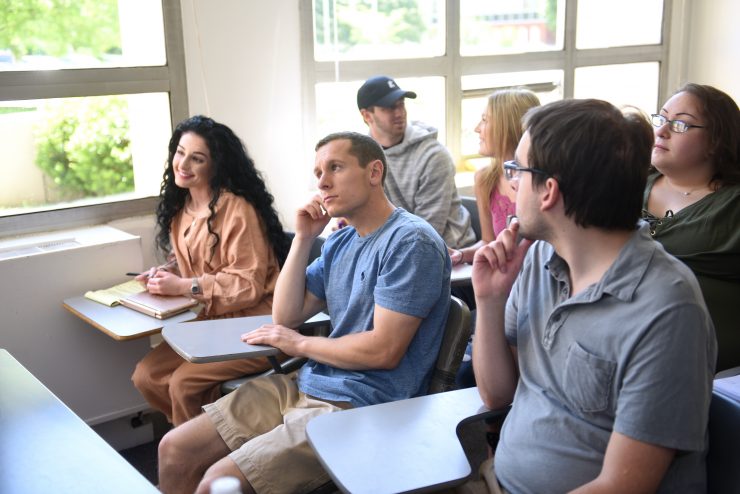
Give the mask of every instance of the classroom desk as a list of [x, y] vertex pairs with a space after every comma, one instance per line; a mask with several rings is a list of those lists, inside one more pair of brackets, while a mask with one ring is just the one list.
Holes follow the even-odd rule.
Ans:
[[458, 425], [475, 419], [488, 411], [483, 405], [477, 389], [474, 387], [322, 415], [310, 420], [307, 426], [308, 440], [322, 464], [338, 487], [344, 492], [355, 494], [370, 493], [374, 494], [429, 491], [461, 484], [471, 475], [471, 466], [456, 434]]
[[[166, 324], [162, 331], [163, 338], [179, 355], [190, 362], [201, 363], [265, 356], [269, 359], [279, 352], [276, 348], [263, 345], [248, 345], [240, 340], [240, 335], [254, 330], [265, 324], [273, 323], [271, 315], [256, 316], [199, 321], [183, 324]], [[300, 328], [301, 330], [329, 324], [329, 316], [322, 312], [307, 320]]]
[[112, 338], [120, 341], [140, 338], [158, 333], [165, 324], [189, 321], [197, 318], [197, 312], [187, 311], [163, 320], [158, 319], [122, 306], [109, 307], [81, 296], [77, 296], [63, 300], [63, 307], [73, 314], [106, 334]]
[[451, 286], [455, 287], [458, 286], [470, 286], [472, 283], [472, 271], [473, 267], [472, 264], [463, 263], [465, 264], [459, 264], [452, 267], [451, 276]]
[[4, 494], [51, 493], [107, 493], [136, 494], [159, 493], [157, 489], [5, 350], [0, 349], [0, 491]]

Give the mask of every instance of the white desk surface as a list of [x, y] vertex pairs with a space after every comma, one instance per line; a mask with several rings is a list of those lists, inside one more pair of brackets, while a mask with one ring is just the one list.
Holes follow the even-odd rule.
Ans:
[[155, 487], [54, 395], [35, 377], [5, 350], [0, 349], [0, 440], [0, 490], [3, 494], [60, 493], [154, 494], [159, 492]]
[[122, 306], [109, 307], [81, 296], [77, 296], [63, 300], [63, 307], [73, 314], [105, 333], [116, 340], [127, 340], [140, 338], [158, 333], [165, 324], [188, 321], [197, 318], [197, 312], [187, 311], [163, 320], [158, 319]]
[[472, 281], [472, 264], [460, 264], [453, 266], [451, 273], [451, 286], [471, 285]]
[[474, 387], [317, 416], [307, 424], [307, 437], [321, 463], [341, 490], [354, 494], [370, 493], [375, 494], [424, 491], [454, 486], [461, 483], [471, 475], [471, 467], [456, 433], [457, 426], [464, 420], [486, 412], [477, 389]]
[[[271, 315], [256, 316], [189, 322], [185, 324], [166, 324], [162, 331], [163, 338], [178, 354], [188, 361], [196, 363], [203, 363], [236, 359], [276, 355], [279, 351], [273, 347], [261, 345], [248, 345], [240, 340], [242, 334], [253, 331], [263, 325], [272, 323]], [[301, 328], [308, 328], [329, 323], [329, 316], [322, 312], [304, 322]]]

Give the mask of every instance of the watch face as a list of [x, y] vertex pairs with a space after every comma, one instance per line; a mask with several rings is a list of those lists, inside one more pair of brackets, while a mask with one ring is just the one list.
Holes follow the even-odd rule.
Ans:
[[200, 292], [200, 287], [197, 281], [197, 278], [193, 278], [191, 288], [191, 293], [194, 294], [199, 294]]

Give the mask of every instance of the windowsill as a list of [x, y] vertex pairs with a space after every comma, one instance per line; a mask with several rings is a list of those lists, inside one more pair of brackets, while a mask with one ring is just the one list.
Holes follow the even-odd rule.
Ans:
[[105, 224], [115, 220], [151, 214], [156, 210], [158, 197], [147, 197], [138, 199], [75, 207], [70, 208], [0, 217], [0, 245], [5, 240], [36, 233], [47, 233], [76, 228]]

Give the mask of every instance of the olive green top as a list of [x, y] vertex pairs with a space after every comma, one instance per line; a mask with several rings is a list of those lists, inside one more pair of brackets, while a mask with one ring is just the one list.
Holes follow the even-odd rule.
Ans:
[[714, 324], [718, 342], [718, 356], [717, 371], [740, 365], [740, 185], [723, 187], [675, 213], [668, 211], [660, 218], [647, 211], [648, 198], [655, 181], [662, 174], [656, 173], [649, 176], [643, 202], [643, 218], [650, 223], [652, 236], [661, 243], [667, 251], [686, 264], [697, 277]]

